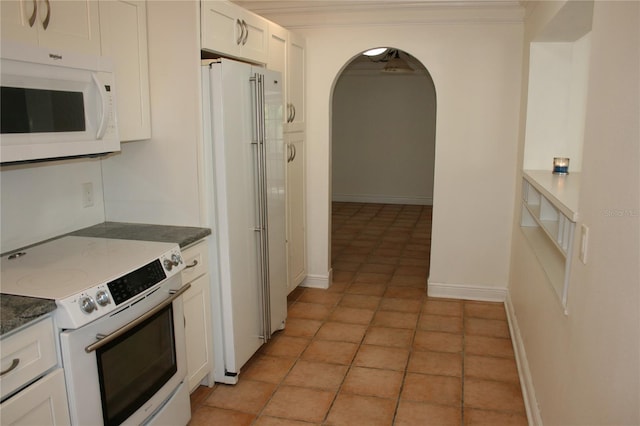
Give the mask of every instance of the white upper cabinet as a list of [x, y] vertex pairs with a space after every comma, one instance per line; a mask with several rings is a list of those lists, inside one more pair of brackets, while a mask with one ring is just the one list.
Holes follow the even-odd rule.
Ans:
[[203, 50], [221, 54], [228, 56], [263, 64], [267, 62], [268, 48], [268, 28], [269, 22], [265, 19], [227, 1], [213, 0], [203, 0], [201, 4], [201, 46]]
[[305, 39], [274, 23], [269, 23], [269, 50], [267, 68], [281, 72], [285, 81], [285, 89], [283, 98], [284, 108], [285, 132], [304, 131], [305, 127], [304, 94]]
[[2, 0], [0, 4], [1, 26], [1, 38], [16, 41], [75, 52], [100, 55], [100, 36], [98, 3], [90, 0], [75, 0], [71, 1], [55, 0]]
[[100, 0], [99, 6], [100, 10], [101, 45], [102, 55], [113, 59], [114, 64], [118, 102], [118, 120], [119, 134], [122, 141], [143, 140], [151, 138], [148, 50], [146, 11], [146, 2], [142, 0]]

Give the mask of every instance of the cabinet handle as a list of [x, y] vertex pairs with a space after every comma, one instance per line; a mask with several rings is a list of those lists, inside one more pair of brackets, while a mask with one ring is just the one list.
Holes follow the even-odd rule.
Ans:
[[287, 113], [288, 111], [287, 118], [287, 123], [291, 123], [293, 119], [293, 105], [290, 103], [288, 103], [287, 106]]
[[47, 13], [45, 18], [43, 22], [42, 23], [45, 30], [47, 29], [49, 24], [51, 12], [51, 8], [49, 0], [45, 0], [45, 4], [47, 5]]
[[188, 265], [185, 266], [185, 270], [186, 269], [192, 268], [198, 265], [198, 263], [197, 259], [194, 259], [192, 263]]
[[295, 145], [292, 144], [291, 146], [293, 153], [291, 160], [293, 162], [295, 160], [297, 152]]
[[294, 122], [296, 115], [296, 109], [294, 104], [291, 104], [292, 111], [292, 115], [291, 120], [290, 122]]
[[240, 30], [240, 34], [237, 39], [236, 42], [237, 45], [240, 45], [244, 36], [244, 27], [240, 19], [237, 19], [236, 22], [237, 28], [238, 26]]
[[5, 371], [0, 371], [0, 376], [2, 376], [10, 372], [16, 368], [19, 364], [20, 363], [20, 359], [16, 358], [17, 359], [13, 359], [11, 364], [8, 369], [4, 370]]
[[249, 30], [246, 21], [242, 20], [242, 24], [244, 28], [245, 32], [244, 33], [244, 37], [242, 41], [242, 43], [243, 47], [246, 43], [248, 38]]
[[33, 27], [34, 24], [37, 16], [37, 0], [33, 0], [33, 12], [28, 21], [30, 27]]

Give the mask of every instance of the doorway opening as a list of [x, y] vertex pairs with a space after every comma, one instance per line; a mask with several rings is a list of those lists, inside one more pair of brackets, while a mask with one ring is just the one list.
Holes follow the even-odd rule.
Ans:
[[332, 94], [331, 175], [332, 200], [331, 259], [334, 286], [354, 294], [383, 296], [388, 290], [425, 294], [429, 270], [435, 157], [436, 95], [434, 83], [426, 67], [412, 55], [397, 48], [384, 48], [377, 52], [362, 52], [351, 59], [337, 78]]

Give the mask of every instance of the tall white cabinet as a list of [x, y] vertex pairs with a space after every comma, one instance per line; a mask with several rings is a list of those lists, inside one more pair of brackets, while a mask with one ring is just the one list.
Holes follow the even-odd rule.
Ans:
[[282, 72], [285, 90], [283, 98], [284, 121], [284, 135], [286, 147], [287, 164], [286, 171], [287, 257], [288, 277], [288, 288], [289, 292], [296, 288], [305, 278], [307, 269], [306, 258], [305, 163], [305, 43], [303, 38], [274, 23], [269, 23], [269, 52], [267, 64], [267, 68]]

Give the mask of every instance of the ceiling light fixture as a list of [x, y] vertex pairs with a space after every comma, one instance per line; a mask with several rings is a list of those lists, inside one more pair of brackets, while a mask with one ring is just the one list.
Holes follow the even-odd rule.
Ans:
[[362, 53], [363, 55], [368, 56], [377, 56], [382, 54], [386, 52], [388, 48], [384, 47], [378, 47], [380, 48], [376, 48], [370, 49]]
[[406, 74], [413, 73], [415, 70], [403, 59], [399, 55], [399, 51], [395, 50], [393, 57], [390, 59], [382, 70], [383, 73], [389, 73]]

